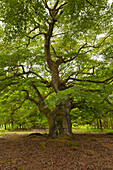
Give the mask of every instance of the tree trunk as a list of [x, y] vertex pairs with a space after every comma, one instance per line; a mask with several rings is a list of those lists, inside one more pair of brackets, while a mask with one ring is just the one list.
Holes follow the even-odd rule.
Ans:
[[73, 137], [72, 131], [72, 127], [70, 115], [71, 105], [70, 101], [66, 101], [66, 103], [65, 104], [61, 104], [57, 105], [55, 109], [50, 113], [49, 113], [48, 117], [49, 127], [49, 136], [53, 138], [59, 137], [62, 136], [66, 136]]
[[112, 119], [110, 120], [111, 124], [111, 129], [113, 129], [113, 120]]
[[99, 129], [99, 120], [97, 118], [97, 129]]
[[7, 125], [8, 124], [4, 123], [5, 131], [7, 129]]
[[101, 131], [103, 131], [103, 128], [102, 121], [103, 120], [99, 119], [100, 127]]

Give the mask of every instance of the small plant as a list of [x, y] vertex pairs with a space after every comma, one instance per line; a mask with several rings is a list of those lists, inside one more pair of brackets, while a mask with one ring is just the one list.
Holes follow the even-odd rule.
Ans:
[[86, 150], [88, 151], [86, 152], [88, 156], [94, 156], [95, 152], [94, 154], [94, 151], [90, 150]]
[[23, 170], [23, 168], [22, 167], [18, 167], [17, 170]]
[[78, 146], [79, 146], [79, 143], [75, 143], [72, 141], [67, 141], [64, 143], [72, 149], [72, 150], [76, 151]]
[[75, 151], [77, 150], [77, 147], [75, 146], [71, 146], [71, 149]]
[[91, 138], [90, 141], [91, 141], [94, 142], [92, 141], [96, 142], [98, 140], [95, 138]]
[[43, 150], [47, 149], [46, 148], [46, 142], [41, 142], [40, 145]]
[[1, 130], [0, 136], [1, 135], [5, 135], [5, 133], [6, 135], [5, 130]]

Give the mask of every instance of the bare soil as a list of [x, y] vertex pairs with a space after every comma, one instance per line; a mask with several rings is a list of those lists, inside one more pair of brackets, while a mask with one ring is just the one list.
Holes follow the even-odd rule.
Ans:
[[113, 170], [113, 135], [111, 134], [75, 134], [75, 139], [73, 140], [67, 138], [53, 139], [49, 139], [48, 140], [47, 135], [38, 135], [18, 134], [9, 134], [1, 136], [0, 137], [0, 170]]

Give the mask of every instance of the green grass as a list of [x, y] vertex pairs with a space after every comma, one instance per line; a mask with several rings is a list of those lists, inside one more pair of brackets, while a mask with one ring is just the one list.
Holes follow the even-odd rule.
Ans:
[[13, 134], [29, 134], [33, 132], [31, 131], [32, 132], [21, 131], [17, 131], [19, 132], [15, 131], [10, 131], [4, 130], [6, 131], [0, 130], [0, 135]]
[[[99, 129], [95, 129], [93, 128], [89, 125], [83, 125], [85, 126], [79, 125], [81, 126], [73, 127], [72, 130], [74, 134], [74, 132], [77, 133], [87, 133], [96, 132], [101, 133], [101, 130]], [[9, 131], [2, 129], [0, 129], [0, 135], [13, 134], [30, 134], [34, 132], [32, 131]], [[111, 129], [103, 129], [103, 132], [108, 133], [113, 133], [113, 130]]]
[[[91, 125], [85, 125], [83, 126], [82, 125], [72, 128], [72, 131], [78, 133], [86, 133], [97, 132], [101, 133], [101, 130], [99, 129], [95, 129], [90, 126]], [[111, 129], [103, 129], [103, 133], [104, 132], [108, 133], [113, 132], [113, 130]]]

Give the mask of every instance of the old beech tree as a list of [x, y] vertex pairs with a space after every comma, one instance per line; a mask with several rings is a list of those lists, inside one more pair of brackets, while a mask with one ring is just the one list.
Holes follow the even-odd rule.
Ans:
[[44, 113], [48, 120], [50, 137], [54, 137], [66, 135], [72, 137], [72, 128], [70, 115], [70, 111], [74, 108], [78, 107], [80, 110], [87, 103], [93, 105], [87, 96], [93, 94], [94, 99], [96, 95], [95, 101], [101, 98], [101, 103], [105, 102], [112, 106], [112, 104], [108, 98], [111, 93], [108, 89], [107, 95], [103, 95], [106, 89], [106, 85], [111, 90], [113, 80], [112, 69], [112, 46], [113, 32], [112, 27], [113, 18], [112, 5], [106, 0], [38, 0], [2, 0], [0, 6], [0, 14], [1, 26], [0, 31], [1, 37], [0, 46], [1, 50], [0, 59], [0, 84], [1, 95], [8, 92], [9, 90], [16, 95], [16, 90], [19, 90], [20, 95], [22, 96], [23, 102], [29, 100], [37, 105], [39, 111]]

